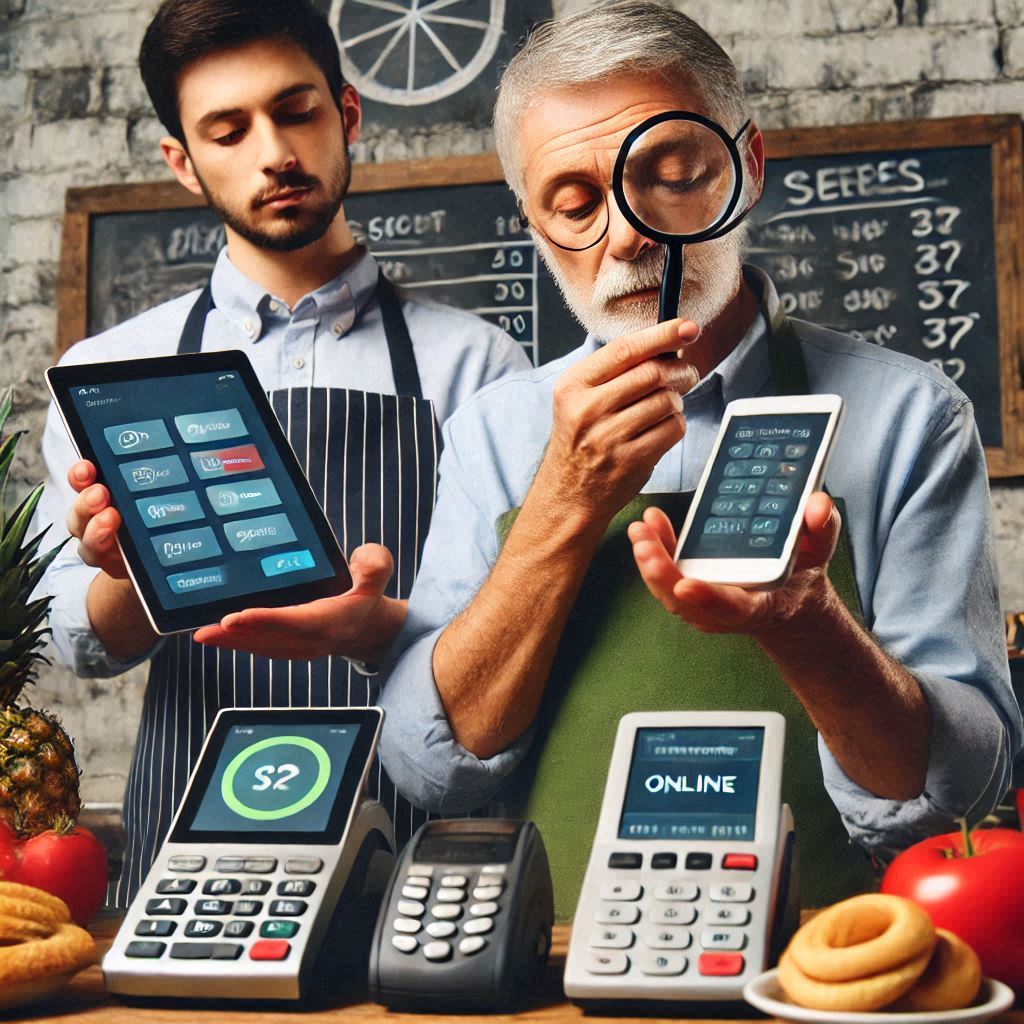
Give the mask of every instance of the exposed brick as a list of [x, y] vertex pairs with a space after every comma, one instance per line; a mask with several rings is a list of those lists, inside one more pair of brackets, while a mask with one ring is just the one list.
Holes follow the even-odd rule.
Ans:
[[60, 70], [36, 74], [32, 86], [32, 112], [36, 123], [44, 123], [71, 118], [81, 118], [89, 112], [92, 78], [92, 72], [86, 68]]
[[1017, 27], [1003, 31], [1002, 37], [1003, 59], [1003, 74], [1012, 77], [1024, 77], [1024, 27]]
[[[8, 226], [7, 244], [4, 250], [7, 254], [19, 254], [21, 259], [28, 258], [57, 261], [59, 257], [61, 228], [61, 222], [50, 217], [27, 220], [10, 219]], [[9, 255], [4, 260], [4, 269], [9, 268], [8, 260], [13, 258]]]
[[43, 303], [51, 299], [56, 283], [56, 268], [50, 263], [33, 263], [21, 265], [6, 273], [6, 284], [5, 305], [20, 307], [33, 303]]
[[995, 14], [997, 22], [1001, 25], [1010, 26], [1024, 24], [1024, 0], [995, 0]]
[[927, 0], [923, 22], [925, 26], [938, 25], [963, 25], [986, 26], [995, 24], [995, 11], [992, 0]]
[[87, 118], [24, 126], [17, 131], [15, 144], [22, 148], [21, 169], [30, 172], [75, 168], [85, 175], [106, 168], [125, 166], [128, 155], [124, 123], [117, 119]]
[[22, 218], [51, 217], [61, 217], [64, 209], [64, 195], [67, 188], [81, 183], [81, 176], [77, 169], [70, 169], [65, 171], [16, 176], [9, 184], [8, 201], [11, 209], [17, 211], [17, 215]]
[[940, 117], [976, 114], [1020, 114], [1024, 107], [1024, 79], [990, 84], [949, 85], [939, 89], [919, 93], [915, 98], [914, 117]]
[[137, 117], [151, 115], [152, 109], [137, 66], [133, 64], [125, 67], [110, 67], [105, 70], [102, 87], [103, 105], [103, 112], [108, 115]]
[[12, 121], [18, 119], [26, 112], [29, 88], [29, 80], [27, 76], [21, 73], [0, 74], [0, 118]]
[[135, 10], [126, 10], [120, 13], [91, 14], [78, 17], [71, 16], [24, 22], [15, 33], [14, 59], [15, 67], [45, 71], [55, 68], [76, 68], [94, 64], [125, 63], [129, 56], [137, 52], [149, 18], [147, 13]]

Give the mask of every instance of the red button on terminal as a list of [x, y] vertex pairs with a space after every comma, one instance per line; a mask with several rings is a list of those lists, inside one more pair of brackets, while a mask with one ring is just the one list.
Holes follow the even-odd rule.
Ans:
[[737, 953], [709, 953], [701, 954], [698, 964], [699, 973], [704, 976], [738, 976], [744, 971], [744, 959], [742, 955]]
[[740, 870], [756, 870], [758, 862], [756, 855], [744, 853], [730, 853], [723, 856], [723, 869]]
[[250, 949], [250, 959], [260, 961], [280, 961], [286, 958], [290, 949], [290, 943], [284, 940], [262, 940], [254, 943]]

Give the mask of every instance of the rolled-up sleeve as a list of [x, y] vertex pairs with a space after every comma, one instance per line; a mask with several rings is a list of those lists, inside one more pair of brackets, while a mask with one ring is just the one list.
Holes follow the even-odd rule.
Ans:
[[[919, 839], [951, 827], [956, 817], [981, 818], [993, 808], [1008, 786], [1012, 760], [1022, 742], [1021, 716], [1010, 684], [999, 597], [986, 466], [970, 403], [951, 401], [937, 419], [907, 473], [876, 567], [867, 624], [883, 647], [916, 677], [928, 702], [931, 716], [931, 741], [925, 788], [917, 798], [904, 801], [882, 800], [848, 780], [822, 739], [818, 738], [825, 783], [853, 838], [882, 857]], [[862, 594], [871, 568], [857, 565]]]
[[506, 776], [520, 763], [530, 742], [530, 732], [490, 759], [480, 760], [455, 741], [437, 689], [433, 671], [433, 652], [439, 636], [477, 593], [499, 554], [495, 520], [513, 503], [497, 475], [496, 460], [486, 432], [471, 408], [461, 410], [445, 425], [438, 498], [417, 579], [412, 592], [406, 624], [392, 651], [380, 700], [386, 714], [380, 749], [382, 763], [400, 792], [417, 806], [442, 814], [465, 813], [486, 803]]
[[[71, 537], [47, 569], [34, 593], [36, 597], [51, 596], [49, 620], [53, 645], [61, 662], [80, 677], [109, 677], [121, 674], [151, 656], [163, 641], [134, 659], [126, 661], [111, 656], [94, 632], [88, 616], [86, 601], [89, 588], [100, 570], [86, 565], [78, 555], [78, 542]], [[67, 472], [78, 457], [55, 407], [51, 403], [44, 431], [42, 448], [48, 474], [43, 493], [34, 517], [33, 529], [35, 533], [48, 528], [42, 549], [47, 550], [69, 537], [66, 520], [76, 494], [67, 480]]]

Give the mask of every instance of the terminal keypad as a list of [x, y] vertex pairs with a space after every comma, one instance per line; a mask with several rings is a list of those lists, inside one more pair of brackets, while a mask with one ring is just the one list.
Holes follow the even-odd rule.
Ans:
[[505, 865], [494, 865], [440, 869], [433, 865], [409, 865], [407, 876], [395, 882], [400, 898], [395, 905], [397, 913], [390, 922], [391, 942], [394, 949], [406, 955], [422, 955], [428, 962], [443, 963], [458, 957], [474, 956], [488, 946], [496, 919], [505, 909]]
[[[156, 896], [145, 901], [145, 917], [134, 927], [137, 940], [127, 943], [125, 955], [142, 959], [222, 959], [286, 960], [305, 919], [312, 916], [309, 900], [317, 898], [317, 876], [324, 866], [319, 858], [290, 858], [282, 864], [275, 857], [221, 856], [210, 866], [204, 856], [171, 856], [154, 888]], [[181, 939], [169, 943], [152, 940], [173, 936]], [[273, 894], [278, 898], [258, 899]]]
[[[652, 874], [642, 871], [641, 853], [612, 852], [608, 867], [639, 872], [633, 877], [611, 877], [601, 884], [589, 935], [585, 969], [594, 975], [623, 975], [633, 972], [650, 976], [682, 975], [690, 966], [690, 956], [695, 956], [697, 973], [707, 976], [740, 975], [745, 967], [742, 951], [748, 946], [752, 917], [749, 906], [757, 894], [753, 883], [734, 879], [736, 871], [755, 871], [758, 862], [755, 855], [726, 853], [721, 859], [711, 853], [693, 852], [686, 855], [684, 871], [678, 871], [676, 854], [656, 853], [650, 859]], [[664, 871], [679, 872], [665, 878]], [[713, 870], [718, 859], [721, 871]]]

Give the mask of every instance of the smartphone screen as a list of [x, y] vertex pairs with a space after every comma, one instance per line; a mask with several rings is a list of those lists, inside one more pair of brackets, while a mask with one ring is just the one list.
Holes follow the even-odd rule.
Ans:
[[694, 517], [678, 557], [686, 559], [777, 559], [783, 555], [786, 540], [831, 417], [828, 412], [798, 412], [781, 414], [735, 415], [729, 420]]

